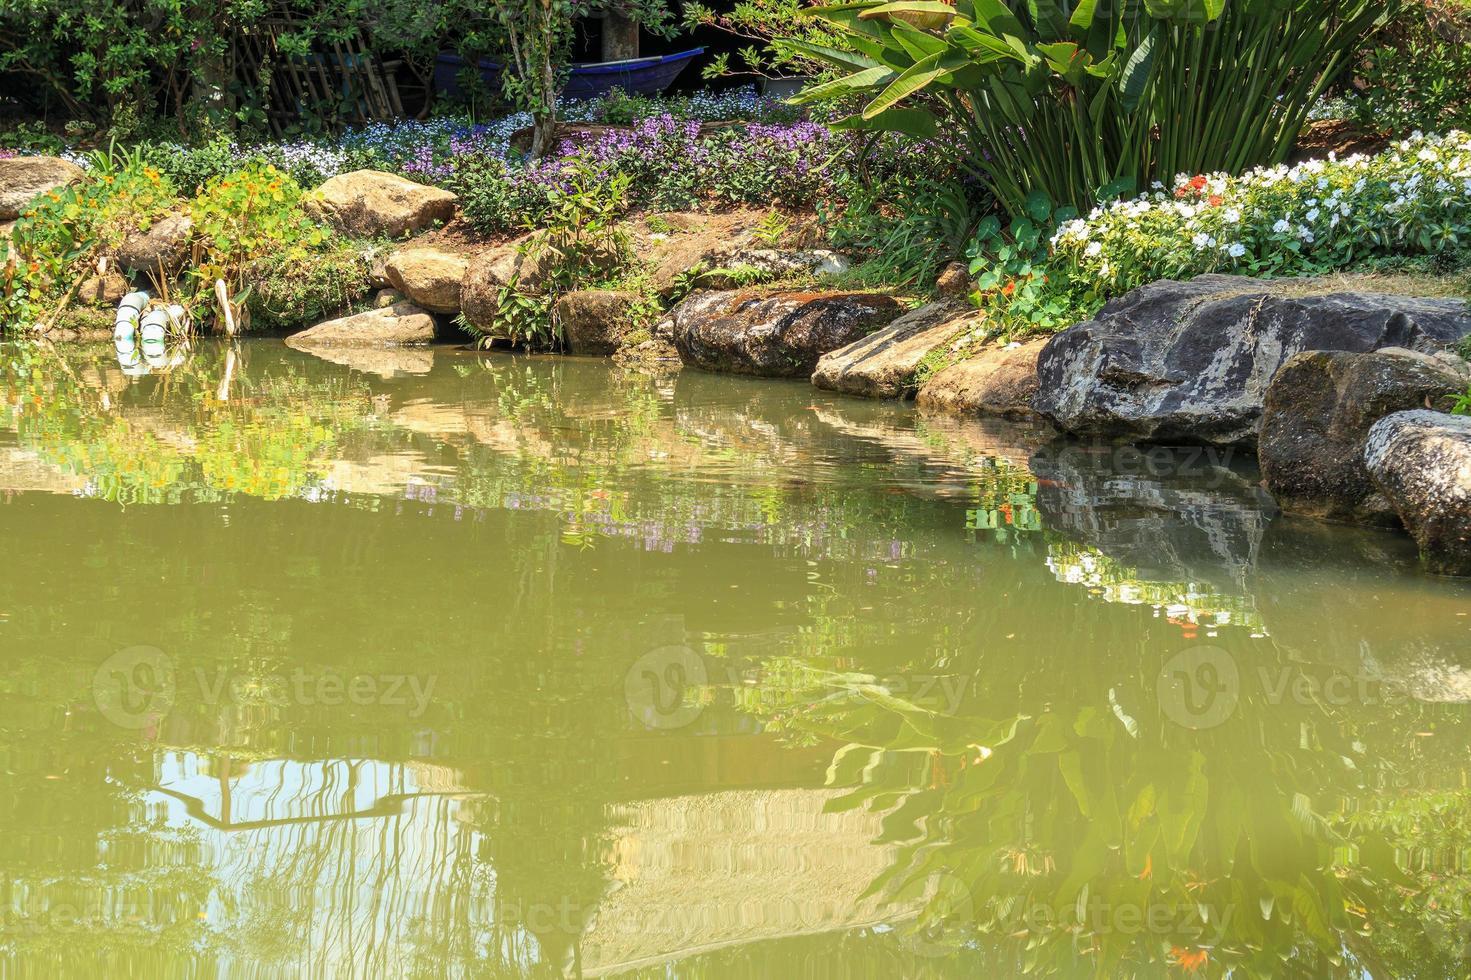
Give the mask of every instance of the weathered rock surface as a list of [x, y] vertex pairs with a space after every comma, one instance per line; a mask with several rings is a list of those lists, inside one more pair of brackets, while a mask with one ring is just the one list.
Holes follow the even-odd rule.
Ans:
[[1153, 441], [1255, 446], [1267, 384], [1290, 356], [1305, 350], [1342, 350], [1360, 352], [1395, 346], [1431, 352], [1471, 332], [1471, 314], [1460, 300], [1432, 300], [1363, 293], [1309, 294], [1302, 283], [1273, 284], [1241, 277], [1205, 276], [1183, 283], [1161, 280], [1107, 304], [1096, 318], [1057, 334], [1038, 357], [1039, 391], [1033, 406], [1066, 432]]
[[495, 330], [495, 318], [499, 309], [499, 296], [502, 289], [515, 279], [521, 288], [530, 290], [539, 287], [541, 278], [539, 264], [530, 259], [515, 247], [507, 246], [486, 251], [473, 256], [468, 263], [461, 283], [460, 306], [465, 319], [470, 325], [484, 332]]
[[935, 285], [936, 292], [944, 297], [965, 298], [974, 288], [974, 277], [970, 275], [969, 270], [965, 263], [957, 262], [948, 263], [937, 278]]
[[390, 255], [385, 264], [385, 273], [392, 285], [414, 303], [434, 312], [450, 314], [459, 312], [462, 282], [470, 262], [465, 255], [430, 246], [403, 248]]
[[27, 156], [0, 160], [0, 221], [12, 221], [18, 218], [27, 204], [40, 194], [66, 186], [81, 179], [85, 172], [76, 165], [60, 158], [45, 156]]
[[383, 308], [393, 306], [408, 299], [404, 294], [393, 288], [388, 287], [379, 289], [372, 298], [372, 307], [377, 308]]
[[1048, 341], [1043, 337], [1023, 343], [989, 348], [939, 371], [919, 389], [915, 404], [922, 410], [965, 415], [1000, 416], [1012, 418], [1036, 417], [1031, 404], [1038, 391], [1037, 368], [1038, 357]]
[[323, 322], [287, 338], [285, 342], [290, 347], [308, 351], [317, 347], [389, 347], [430, 343], [436, 334], [434, 318], [413, 303], [403, 302], [390, 307], [375, 309]]
[[819, 388], [872, 398], [898, 398], [914, 390], [914, 373], [922, 360], [933, 351], [949, 343], [972, 317], [954, 305], [942, 302], [928, 304], [905, 314], [883, 328], [844, 347], [824, 355], [819, 361], [811, 380]]
[[114, 257], [121, 267], [140, 273], [155, 273], [174, 274], [182, 268], [189, 256], [193, 232], [193, 218], [185, 212], [174, 212], [155, 221], [145, 230], [131, 232], [117, 248]]
[[643, 298], [638, 292], [596, 289], [571, 291], [558, 298], [556, 312], [569, 353], [583, 355], [610, 355], [616, 352], [629, 328], [633, 311]]
[[[765, 212], [746, 209], [719, 214], [708, 214], [696, 212], [674, 212], [650, 217], [636, 224], [632, 230], [634, 248], [638, 255], [648, 262], [653, 288], [662, 295], [668, 295], [683, 278], [696, 269], [710, 271], [734, 265], [734, 257], [747, 249], [755, 252], [772, 251], [763, 247], [756, 234], [766, 217]], [[819, 252], [815, 234], [797, 234], [803, 243], [802, 247], [814, 253]]]
[[1471, 368], [1452, 355], [1433, 356], [1394, 347], [1372, 352], [1306, 351], [1289, 358], [1267, 388], [1258, 451], [1265, 486], [1285, 511], [1334, 521], [1377, 524], [1397, 524], [1397, 513], [1373, 483], [1364, 464], [1364, 442], [1372, 425], [1388, 414], [1435, 404], [1445, 395], [1464, 391], [1471, 380]]
[[747, 290], [728, 292], [698, 292], [681, 303], [673, 313], [673, 341], [684, 363], [710, 371], [774, 377], [810, 377], [822, 355], [851, 343], [896, 319], [904, 310], [897, 300], [885, 295], [848, 292], [825, 293]]
[[343, 233], [365, 237], [384, 236], [395, 238], [427, 229], [436, 222], [446, 222], [453, 217], [457, 196], [449, 191], [417, 183], [396, 175], [372, 170], [360, 170], [336, 176], [326, 181], [305, 201], [305, 208], [315, 219], [331, 225]]
[[76, 298], [78, 303], [95, 306], [115, 306], [131, 289], [130, 283], [120, 275], [109, 272], [101, 275], [93, 275], [82, 281], [77, 291]]
[[1394, 508], [1419, 547], [1421, 556], [1429, 569], [1442, 574], [1471, 575], [1471, 417], [1454, 416], [1424, 409], [1397, 413], [1381, 419], [1369, 431], [1364, 457], [1371, 478]]

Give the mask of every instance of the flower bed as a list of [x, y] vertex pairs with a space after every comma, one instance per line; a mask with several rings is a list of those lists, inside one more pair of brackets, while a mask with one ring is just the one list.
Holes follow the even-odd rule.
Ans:
[[1151, 194], [1097, 208], [1088, 217], [1061, 224], [1054, 236], [1045, 276], [1072, 291], [1085, 309], [1156, 279], [1183, 279], [1214, 272], [1273, 277], [1318, 274], [1385, 257], [1444, 254], [1471, 247], [1471, 134], [1452, 132], [1442, 137], [1418, 135], [1396, 143], [1380, 154], [1257, 169], [1238, 177], [1216, 174], [1177, 177], [1171, 189], [1158, 184]]
[[1318, 275], [1338, 270], [1379, 268], [1412, 259], [1466, 265], [1471, 252], [1471, 135], [1455, 130], [1444, 136], [1415, 135], [1378, 153], [1253, 169], [1240, 176], [1221, 174], [1178, 175], [1170, 188], [1158, 182], [1150, 193], [1097, 207], [1085, 217], [1073, 217], [1041, 200], [1029, 219], [1016, 222], [1005, 236], [994, 218], [983, 224], [971, 251], [979, 304], [988, 312], [980, 329], [988, 336], [1014, 337], [1028, 333], [1058, 330], [1092, 317], [1105, 302], [1158, 279], [1186, 280], [1209, 272], [1272, 278]]

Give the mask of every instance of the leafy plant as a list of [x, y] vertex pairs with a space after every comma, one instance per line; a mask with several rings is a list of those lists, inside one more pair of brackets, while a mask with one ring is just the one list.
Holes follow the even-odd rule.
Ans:
[[791, 219], [779, 211], [771, 210], [764, 215], [762, 220], [752, 232], [757, 240], [769, 247], [775, 247], [779, 245], [789, 230], [791, 223]]
[[46, 192], [30, 203], [13, 229], [8, 258], [0, 256], [6, 267], [3, 301], [8, 309], [5, 324], [33, 324], [43, 308], [64, 302], [73, 286], [92, 271], [99, 257], [118, 245], [132, 231], [142, 230], [176, 202], [172, 185], [160, 172], [142, 162], [141, 155], [114, 150], [93, 154], [87, 176], [78, 183]]
[[255, 260], [271, 257], [281, 261], [299, 261], [330, 240], [327, 231], [309, 220], [300, 208], [303, 192], [296, 182], [272, 166], [252, 162], [240, 171], [210, 180], [189, 207], [201, 248], [192, 272], [196, 285], [196, 301], [205, 307], [214, 303], [213, 283], [223, 279], [232, 294], [243, 300], [248, 283], [246, 272]]
[[251, 264], [249, 276], [252, 285], [247, 295], [251, 326], [281, 330], [302, 327], [329, 317], [343, 314], [370, 292], [370, 263], [361, 244], [338, 239], [327, 242], [324, 249], [303, 254], [299, 250], [268, 256]]
[[840, 33], [803, 15], [817, 4], [814, 0], [744, 0], [718, 12], [707, 4], [692, 2], [684, 4], [683, 21], [685, 29], [714, 28], [746, 43], [736, 52], [741, 68], [732, 70], [729, 52], [717, 53], [702, 70], [707, 79], [734, 73], [744, 73], [765, 76], [799, 76], [828, 72], [830, 67], [803, 49], [803, 44], [839, 48], [846, 46]]
[[847, 201], [839, 207], [820, 209], [830, 229], [830, 238], [836, 246], [865, 253], [868, 257], [850, 273], [856, 282], [871, 284], [931, 285], [945, 263], [962, 257], [989, 203], [975, 198], [974, 189], [961, 181], [911, 177], [894, 177], [871, 185], [853, 188]]
[[868, 104], [840, 124], [853, 128], [903, 131], [929, 139], [954, 132], [962, 137], [962, 162], [985, 184], [1012, 217], [1021, 217], [1034, 190], [1084, 211], [1103, 199], [1181, 172], [1238, 171], [1253, 164], [1278, 162], [1287, 155], [1308, 111], [1385, 8], [1366, 0], [1146, 0], [1142, 3], [1099, 4], [1088, 0], [963, 0], [954, 6], [932, 0], [862, 0], [812, 11], [844, 34], [853, 51], [836, 51], [799, 43], [804, 51], [850, 73], [802, 92], [802, 102], [862, 94]]
[[1356, 121], [1373, 130], [1402, 135], [1418, 130], [1438, 132], [1471, 127], [1471, 10], [1440, 0], [1420, 0], [1407, 4], [1376, 36], [1372, 45], [1356, 67], [1358, 97], [1353, 102]]

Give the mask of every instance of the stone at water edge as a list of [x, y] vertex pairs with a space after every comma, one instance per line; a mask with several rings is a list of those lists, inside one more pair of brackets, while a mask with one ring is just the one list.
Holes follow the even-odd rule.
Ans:
[[1456, 416], [1423, 409], [1390, 414], [1371, 427], [1363, 454], [1371, 478], [1392, 505], [1419, 548], [1422, 559], [1432, 572], [1471, 577], [1471, 417]]
[[469, 259], [460, 287], [460, 307], [467, 324], [488, 335], [493, 335], [497, 328], [496, 319], [499, 309], [499, 299], [502, 289], [515, 280], [519, 289], [530, 293], [539, 290], [544, 281], [539, 264], [529, 258], [514, 243], [479, 253]]
[[153, 222], [147, 229], [131, 231], [113, 253], [118, 266], [143, 274], [175, 274], [183, 267], [190, 254], [193, 235], [193, 219], [186, 212], [173, 212]]
[[1359, 352], [1394, 346], [1433, 352], [1471, 332], [1471, 315], [1463, 301], [1422, 299], [1366, 293], [1302, 294], [1312, 284], [1293, 281], [1271, 283], [1240, 277], [1211, 275], [1186, 282], [1161, 281], [1143, 287], [1105, 305], [1096, 318], [1056, 334], [1038, 358], [1039, 391], [1033, 406], [1060, 428], [1071, 433], [1143, 441], [1196, 443], [1255, 447], [1266, 388], [1285, 360], [1302, 350], [1345, 350]]
[[131, 291], [132, 287], [126, 279], [115, 273], [109, 272], [103, 275], [93, 275], [82, 281], [76, 293], [76, 301], [80, 304], [95, 306], [115, 307], [123, 297]]
[[557, 317], [569, 353], [577, 355], [611, 355], [618, 351], [629, 328], [633, 311], [643, 298], [639, 293], [626, 290], [575, 290], [558, 298], [556, 309]]
[[304, 208], [313, 218], [351, 236], [400, 238], [452, 219], [458, 198], [449, 191], [421, 184], [393, 174], [370, 170], [358, 170], [330, 178], [304, 200]]
[[460, 312], [462, 282], [469, 265], [469, 259], [465, 255], [429, 246], [425, 247], [409, 247], [396, 251], [389, 256], [385, 264], [386, 276], [393, 286], [411, 301], [433, 312], [452, 314]]
[[14, 221], [34, 198], [46, 192], [59, 189], [81, 180], [85, 173], [79, 166], [63, 159], [46, 156], [26, 156], [0, 160], [0, 222]]
[[1471, 379], [1471, 368], [1452, 354], [1431, 355], [1399, 348], [1386, 348], [1374, 352], [1306, 351], [1291, 357], [1276, 374], [1266, 392], [1258, 454], [1265, 486], [1284, 511], [1332, 521], [1386, 525], [1398, 524], [1398, 514], [1372, 481], [1364, 463], [1364, 444], [1372, 425], [1388, 414], [1438, 404], [1444, 396], [1465, 391]]
[[435, 320], [421, 308], [409, 302], [403, 302], [390, 307], [375, 309], [326, 321], [286, 338], [286, 345], [302, 351], [317, 347], [388, 347], [431, 343], [435, 337]]
[[922, 410], [974, 416], [997, 416], [1016, 419], [1035, 418], [1032, 402], [1038, 390], [1037, 360], [1048, 339], [1038, 338], [1020, 344], [987, 348], [936, 373], [918, 391], [915, 404]]
[[810, 377], [822, 355], [856, 341], [901, 316], [904, 307], [891, 296], [867, 293], [742, 290], [723, 292], [696, 292], [673, 310], [673, 341], [684, 363], [710, 371], [771, 377]]
[[846, 346], [822, 356], [810, 380], [818, 388], [871, 398], [898, 398], [913, 390], [915, 371], [926, 356], [949, 342], [972, 318], [974, 311], [967, 312], [953, 303], [929, 303], [906, 313], [883, 328]]

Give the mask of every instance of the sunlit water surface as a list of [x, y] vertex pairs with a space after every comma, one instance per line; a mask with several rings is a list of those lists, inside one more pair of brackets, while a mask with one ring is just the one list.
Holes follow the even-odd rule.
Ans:
[[1463, 977], [1468, 968], [1465, 920], [1471, 587], [1420, 573], [1405, 538], [1277, 518], [1249, 459], [1068, 444], [1023, 426], [946, 420], [779, 383], [685, 373], [656, 379], [593, 361], [431, 351], [344, 352], [327, 361], [262, 341], [200, 347], [147, 374], [102, 348], [0, 347], [0, 948], [8, 973], [180, 976], [832, 977], [1277, 975]]

